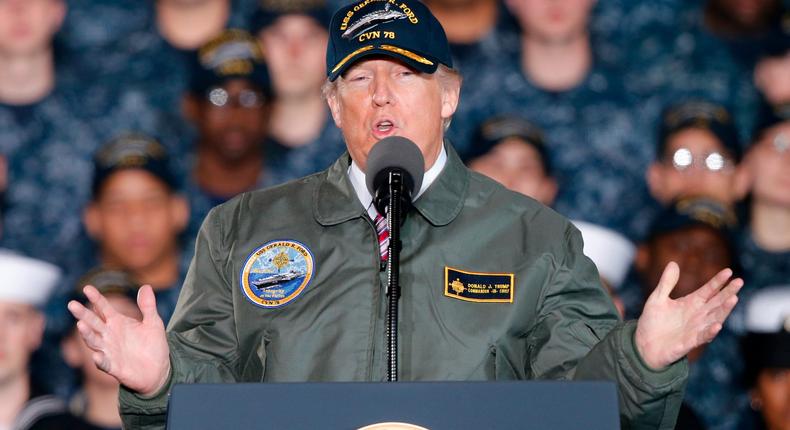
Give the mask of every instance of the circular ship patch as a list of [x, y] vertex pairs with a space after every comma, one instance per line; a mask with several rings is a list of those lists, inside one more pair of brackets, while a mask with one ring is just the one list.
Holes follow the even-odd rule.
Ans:
[[244, 294], [250, 301], [263, 308], [276, 308], [286, 305], [305, 292], [312, 278], [315, 268], [312, 253], [302, 244], [295, 241], [283, 240], [269, 242], [258, 248], [249, 255], [242, 269], [240, 279], [241, 288]]

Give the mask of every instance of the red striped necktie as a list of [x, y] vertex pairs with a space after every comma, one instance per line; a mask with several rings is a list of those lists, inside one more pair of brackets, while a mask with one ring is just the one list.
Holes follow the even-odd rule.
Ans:
[[381, 260], [386, 261], [388, 256], [389, 234], [388, 226], [386, 218], [377, 213], [376, 215], [375, 224], [379, 242]]

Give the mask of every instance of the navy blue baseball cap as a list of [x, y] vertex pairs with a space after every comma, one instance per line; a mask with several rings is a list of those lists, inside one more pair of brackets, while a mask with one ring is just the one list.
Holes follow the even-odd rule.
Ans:
[[665, 209], [657, 218], [651, 227], [649, 237], [651, 239], [664, 234], [695, 226], [704, 226], [722, 233], [729, 241], [737, 226], [737, 217], [732, 209], [714, 200], [702, 197], [680, 199]]
[[105, 181], [115, 172], [126, 169], [139, 169], [149, 172], [162, 181], [172, 190], [176, 189], [177, 183], [169, 167], [170, 159], [165, 147], [156, 140], [143, 134], [124, 134], [112, 140], [100, 148], [94, 155], [94, 173], [92, 185], [93, 198], [97, 198]]
[[290, 15], [303, 15], [314, 19], [321, 27], [325, 28], [329, 25], [331, 17], [331, 11], [324, 0], [258, 0], [258, 7], [252, 17], [250, 26], [252, 33], [258, 33], [263, 29], [271, 25], [278, 19], [283, 16]]
[[261, 50], [256, 39], [246, 31], [238, 29], [228, 29], [205, 44], [198, 50], [193, 58], [189, 89], [195, 94], [201, 94], [216, 86], [220, 86], [227, 81], [235, 79], [244, 79], [256, 86], [270, 99], [273, 94], [269, 73]]
[[663, 113], [659, 132], [658, 151], [659, 156], [663, 153], [669, 138], [676, 133], [689, 128], [698, 128], [710, 131], [732, 155], [736, 161], [740, 161], [742, 154], [737, 128], [728, 109], [722, 105], [708, 101], [694, 100], [680, 103], [666, 108]]
[[418, 71], [425, 73], [434, 73], [440, 63], [452, 68], [452, 60], [448, 41], [442, 26], [425, 5], [417, 0], [361, 0], [348, 5], [338, 10], [332, 18], [329, 29], [330, 34], [326, 57], [328, 78], [332, 82], [356, 62], [363, 58], [373, 56], [388, 56], [402, 61]]
[[542, 130], [535, 124], [517, 115], [509, 114], [490, 118], [482, 123], [475, 132], [474, 147], [467, 158], [470, 160], [483, 155], [500, 143], [509, 138], [516, 138], [535, 149], [540, 156], [542, 166], [546, 175], [550, 176], [552, 171], [548, 152]]

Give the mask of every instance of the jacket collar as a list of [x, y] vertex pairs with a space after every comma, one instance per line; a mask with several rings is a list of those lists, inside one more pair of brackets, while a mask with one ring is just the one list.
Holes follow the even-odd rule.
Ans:
[[317, 222], [324, 226], [335, 225], [362, 216], [367, 216], [366, 210], [359, 200], [348, 176], [348, 170], [351, 160], [347, 151], [326, 170], [314, 191], [313, 199], [314, 205], [314, 216]]
[[[418, 213], [435, 226], [447, 225], [459, 214], [463, 206], [469, 183], [469, 172], [449, 143], [444, 143], [447, 154], [447, 161], [443, 170], [434, 182], [415, 202], [415, 207]], [[362, 216], [367, 216], [366, 209], [362, 207], [347, 173], [351, 161], [348, 153], [344, 153], [324, 174], [314, 192], [314, 218], [323, 226], [335, 225]]]
[[443, 170], [432, 184], [414, 204], [417, 211], [434, 226], [445, 226], [454, 220], [462, 209], [466, 196], [469, 184], [469, 172], [451, 145], [445, 140], [445, 149], [447, 153], [447, 161]]

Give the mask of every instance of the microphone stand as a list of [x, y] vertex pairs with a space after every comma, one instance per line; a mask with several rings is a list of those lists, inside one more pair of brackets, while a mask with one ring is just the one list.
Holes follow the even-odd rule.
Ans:
[[386, 330], [388, 363], [387, 381], [398, 381], [398, 303], [401, 292], [399, 280], [400, 229], [402, 217], [402, 197], [404, 189], [403, 172], [396, 170], [390, 170], [387, 179], [389, 190], [387, 221], [389, 229], [389, 237], [387, 265], [387, 273], [388, 283], [386, 293], [388, 301], [387, 326]]

